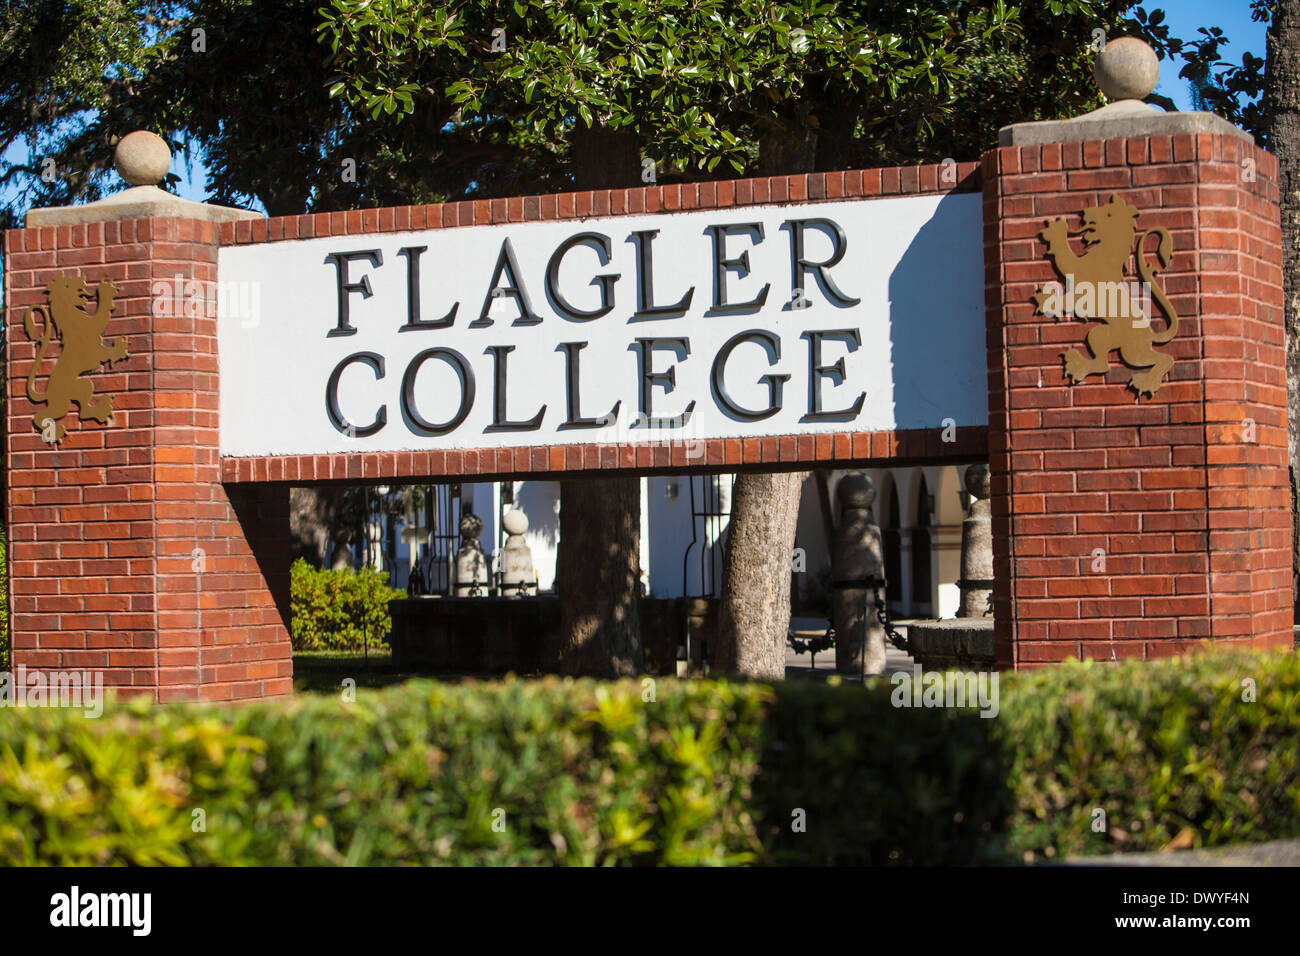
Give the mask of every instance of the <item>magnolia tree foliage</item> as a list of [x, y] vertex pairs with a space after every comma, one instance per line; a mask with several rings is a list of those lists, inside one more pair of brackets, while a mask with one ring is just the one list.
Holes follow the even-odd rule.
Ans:
[[997, 128], [1011, 122], [1076, 114], [1101, 104], [1090, 76], [1092, 58], [1109, 35], [1143, 35], [1162, 54], [1183, 57], [1185, 78], [1197, 80], [1210, 106], [1235, 117], [1258, 91], [1258, 60], [1247, 55], [1241, 68], [1220, 61], [1223, 33], [1215, 27], [1188, 43], [1170, 35], [1162, 12], [1112, 0], [1055, 0], [1016, 7], [999, 2], [724, 2], [720, 0], [597, 0], [560, 4], [537, 0], [510, 4], [438, 3], [431, 0], [335, 0], [321, 11], [320, 35], [334, 57], [330, 93], [376, 121], [400, 125], [426, 114], [453, 125], [511, 121], [559, 153], [575, 125], [622, 130], [636, 136], [645, 154], [690, 177], [753, 171], [764, 137], [815, 141], [813, 165], [819, 169], [976, 156], [995, 142]]
[[[694, 167], [694, 175], [750, 169], [763, 135], [821, 136], [831, 159], [852, 159], [850, 144], [900, 158], [923, 155], [930, 144], [952, 140], [945, 128], [971, 122], [969, 93], [991, 80], [1012, 86], [1036, 70], [1029, 46], [1042, 44], [1041, 14], [1027, 16], [1003, 3], [815, 3], [723, 2], [719, 0], [605, 0], [560, 4], [534, 0], [506, 5], [385, 0], [336, 0], [323, 11], [322, 36], [330, 45], [338, 75], [330, 90], [352, 106], [398, 122], [429, 108], [456, 122], [479, 122], [506, 115], [546, 141], [559, 140], [577, 123], [634, 133], [647, 155], [672, 167]], [[1074, 60], [1086, 60], [1088, 27], [1126, 4], [1061, 3], [1050, 35], [1070, 37], [1067, 60], [1055, 62], [1052, 73], [1077, 78]], [[1058, 89], [1057, 110], [1081, 98]]]
[[[724, 159], [736, 170], [744, 170], [755, 124], [774, 119], [795, 120], [793, 106], [808, 89], [835, 87], [852, 98], [883, 92], [891, 100], [901, 91], [919, 87], [932, 96], [940, 96], [968, 38], [953, 42], [949, 29], [917, 30], [911, 43], [898, 32], [873, 30], [836, 4], [781, 4], [670, 0], [626, 3], [615, 0], [558, 4], [534, 0], [501, 6], [470, 3], [447, 5], [399, 0], [336, 0], [326, 11], [321, 33], [328, 38], [340, 74], [331, 91], [356, 106], [400, 119], [429, 103], [466, 123], [504, 114], [516, 118], [542, 137], [560, 137], [577, 122], [633, 132], [651, 155], [673, 163], [693, 162], [712, 170]], [[980, 31], [1007, 23], [1002, 9], [994, 18], [971, 12], [969, 25]], [[935, 10], [922, 14], [932, 26], [943, 20]]]
[[[1136, 32], [1164, 53], [1179, 56], [1210, 107], [1252, 126], [1259, 63], [1247, 57], [1240, 66], [1219, 59], [1225, 39], [1214, 28], [1187, 43], [1170, 35], [1161, 15], [1123, 0], [1051, 0], [1015, 6], [988, 0], [850, 0], [846, 2], [722, 2], [718, 0], [609, 0], [434, 3], [424, 0], [31, 0], [0, 5], [0, 184], [9, 221], [31, 206], [88, 201], [122, 185], [109, 172], [115, 138], [134, 127], [158, 130], [184, 155], [203, 160], [214, 201], [261, 204], [274, 214], [558, 190], [569, 185], [573, 128], [593, 126], [627, 132], [667, 178], [705, 178], [759, 170], [762, 144], [801, 143], [812, 168], [829, 169], [978, 156], [1007, 122], [1075, 114], [1099, 104], [1089, 73], [1097, 37]], [[628, 185], [640, 183], [640, 167], [627, 170]], [[1268, 2], [1254, 0], [1258, 17], [1267, 16]]]
[[157, 45], [149, 35], [163, 28], [170, 4], [153, 0], [131, 3], [108, 0], [30, 0], [0, 6], [0, 153], [0, 186], [9, 198], [6, 221], [16, 225], [11, 209], [97, 198], [104, 187], [100, 177], [111, 154], [104, 130], [96, 125], [95, 117], [130, 99], [139, 83], [157, 64]]

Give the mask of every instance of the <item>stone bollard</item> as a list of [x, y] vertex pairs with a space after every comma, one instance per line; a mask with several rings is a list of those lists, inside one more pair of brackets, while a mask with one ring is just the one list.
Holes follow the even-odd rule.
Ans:
[[909, 625], [907, 633], [909, 652], [917, 664], [926, 669], [992, 670], [995, 665], [994, 639], [991, 597], [993, 570], [989, 473], [987, 464], [968, 466], [964, 478], [965, 487], [972, 497], [962, 529], [960, 601], [956, 619], [919, 621]]
[[462, 540], [457, 552], [456, 565], [455, 596], [459, 597], [486, 596], [488, 585], [488, 564], [478, 537], [482, 529], [482, 520], [471, 512], [462, 515], [459, 524], [459, 531]]
[[705, 674], [705, 664], [710, 660], [710, 641], [716, 642], [717, 625], [720, 602], [716, 599], [690, 597], [681, 599], [685, 615], [685, 646], [681, 650], [683, 656], [676, 661], [676, 676], [685, 677], [692, 673]]
[[885, 632], [877, 608], [884, 565], [881, 533], [872, 513], [875, 491], [873, 480], [861, 473], [850, 473], [840, 480], [836, 494], [841, 509], [832, 552], [832, 574], [834, 581], [832, 604], [833, 625], [836, 633], [836, 670], [842, 674], [882, 674], [886, 665]]
[[964, 478], [965, 487], [972, 499], [962, 526], [960, 598], [957, 618], [987, 617], [992, 615], [992, 594], [993, 560], [989, 468], [986, 463], [968, 466]]
[[502, 524], [507, 536], [501, 555], [501, 593], [507, 598], [517, 598], [525, 595], [534, 596], [536, 592], [536, 576], [530, 547], [523, 538], [529, 527], [527, 516], [519, 509], [511, 509], [503, 515]]

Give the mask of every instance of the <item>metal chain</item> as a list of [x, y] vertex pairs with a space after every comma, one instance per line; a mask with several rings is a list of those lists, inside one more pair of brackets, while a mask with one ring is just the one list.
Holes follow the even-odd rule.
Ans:
[[882, 577], [880, 587], [877, 591], [876, 607], [879, 619], [886, 633], [887, 638], [897, 649], [910, 654], [910, 648], [907, 638], [903, 637], [895, 628], [889, 614], [884, 596], [886, 586]]
[[[874, 588], [876, 597], [875, 604], [879, 620], [891, 644], [905, 653], [910, 653], [907, 638], [901, 635], [894, 626], [886, 604], [887, 580], [882, 576], [849, 581], [838, 581], [833, 583], [834, 588], [858, 587], [862, 586]], [[804, 640], [795, 637], [793, 631], [788, 631], [786, 644], [798, 654], [810, 652], [814, 654], [833, 648], [836, 640], [835, 632], [833, 626], [828, 628], [825, 635]]]
[[787, 637], [787, 645], [793, 649], [797, 654], [809, 653], [816, 654], [832, 649], [835, 644], [835, 632], [833, 626], [828, 628], [823, 636], [810, 638], [806, 640], [795, 638], [793, 630], [788, 630]]

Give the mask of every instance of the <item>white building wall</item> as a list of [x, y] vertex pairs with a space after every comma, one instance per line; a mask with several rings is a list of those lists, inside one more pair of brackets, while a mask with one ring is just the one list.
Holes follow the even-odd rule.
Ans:
[[[830, 584], [831, 542], [827, 540], [815, 475], [810, 474], [802, 487], [800, 504], [796, 526], [795, 545], [804, 570], [796, 573], [796, 587], [800, 596], [806, 598], [812, 593], [829, 589]], [[835, 473], [831, 473], [831, 498], [833, 507]]]
[[[692, 492], [696, 511], [704, 511], [708, 482], [717, 488], [715, 501], [720, 511], [729, 512], [731, 475], [659, 476], [647, 479], [643, 510], [648, 533], [645, 547], [648, 553], [648, 594], [658, 599], [716, 593], [720, 586], [727, 519], [719, 521], [693, 517]], [[713, 577], [712, 586], [705, 579], [706, 572]]]
[[[642, 573], [647, 595], [657, 598], [672, 598], [718, 590], [725, 545], [727, 518], [722, 518], [720, 535], [702, 519], [692, 520], [691, 483], [695, 484], [696, 508], [703, 508], [703, 481], [712, 480], [721, 483], [721, 509], [729, 513], [732, 476], [678, 476], [642, 477], [641, 553]], [[899, 590], [903, 599], [892, 608], [897, 617], [911, 617], [927, 609], [917, 606], [913, 596], [911, 555], [922, 476], [935, 504], [929, 528], [931, 587], [928, 603], [938, 617], [954, 617], [959, 604], [961, 522], [964, 516], [964, 466], [937, 465], [863, 470], [874, 480], [878, 494], [872, 510], [882, 530], [887, 526], [890, 500], [897, 496], [899, 516]], [[559, 538], [559, 481], [526, 480], [513, 482], [514, 505], [530, 519], [527, 536], [541, 591], [553, 590]], [[795, 538], [804, 570], [795, 583], [801, 595], [830, 585], [831, 542], [827, 541], [816, 479], [811, 474], [803, 486]], [[498, 528], [502, 489], [494, 482], [464, 484], [462, 496], [484, 522], [480, 541], [495, 570], [501, 543]], [[394, 574], [394, 586], [405, 588], [414, 551], [424, 538], [413, 540], [400, 523]], [[713, 549], [714, 588], [704, 588], [700, 548]], [[839, 520], [836, 497], [838, 483], [847, 471], [831, 471], [828, 482], [833, 518]], [[382, 528], [371, 532], [379, 541], [369, 549], [371, 564], [384, 566]]]
[[534, 567], [537, 573], [539, 591], [553, 590], [554, 586], [559, 537], [560, 484], [555, 481], [526, 480], [515, 482], [514, 507], [522, 511], [528, 518], [530, 528], [524, 537], [531, 550]]

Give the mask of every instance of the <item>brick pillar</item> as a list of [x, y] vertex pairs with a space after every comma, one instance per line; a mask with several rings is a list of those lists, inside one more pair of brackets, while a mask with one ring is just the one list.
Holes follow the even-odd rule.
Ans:
[[[103, 670], [105, 684], [165, 701], [242, 699], [290, 693], [293, 680], [287, 626], [288, 487], [249, 486], [236, 497], [221, 484], [218, 448], [218, 370], [215, 285], [220, 222], [188, 218], [155, 218], [48, 225], [34, 212], [26, 229], [8, 231], [5, 238], [8, 396], [6, 431], [9, 477], [7, 496], [13, 664], [30, 668]], [[110, 426], [65, 415], [66, 436], [58, 445], [47, 443], [32, 422], [38, 406], [27, 400], [27, 378], [37, 352], [22, 322], [29, 306], [46, 304], [46, 284], [61, 273], [85, 280], [93, 313], [100, 284], [111, 279], [118, 292], [104, 338], [127, 337], [129, 358], [89, 373], [96, 395], [112, 396], [116, 419]], [[64, 345], [52, 342], [35, 387], [44, 387]], [[92, 206], [54, 212], [93, 218]]]
[[[1287, 466], [1287, 414], [1277, 169], [1274, 158], [1238, 135], [1200, 133], [1001, 147], [983, 156], [991, 411], [990, 434], [995, 555], [997, 649], [1001, 666], [1026, 667], [1071, 657], [1156, 658], [1197, 646], [1205, 639], [1260, 646], [1291, 645], [1291, 543]], [[1173, 235], [1173, 259], [1158, 277], [1182, 319], [1176, 338], [1158, 348], [1177, 359], [1156, 395], [1138, 400], [1126, 385], [1132, 372], [1113, 354], [1110, 370], [1072, 386], [1064, 379], [1061, 352], [1082, 345], [1092, 323], [1039, 316], [1032, 296], [1043, 283], [1058, 278], [1038, 233], [1047, 219], [1062, 216], [1076, 229], [1083, 209], [1109, 202], [1112, 194], [1139, 208], [1138, 232], [1162, 225]], [[1157, 309], [1150, 323], [1156, 332], [1166, 325]], [[1145, 255], [1154, 258], [1157, 239], [1151, 238]], [[1137, 279], [1131, 258], [1124, 275]]]

